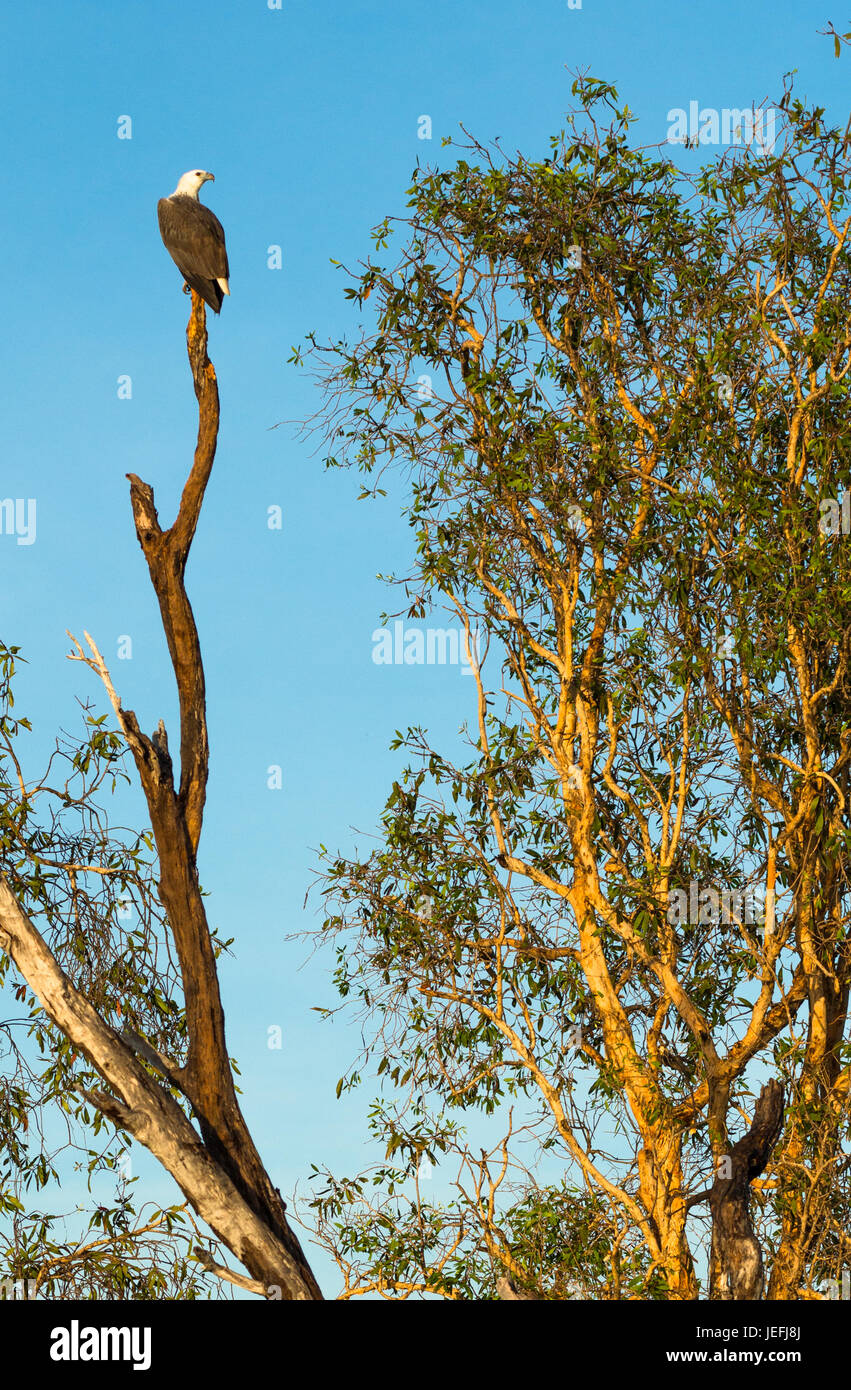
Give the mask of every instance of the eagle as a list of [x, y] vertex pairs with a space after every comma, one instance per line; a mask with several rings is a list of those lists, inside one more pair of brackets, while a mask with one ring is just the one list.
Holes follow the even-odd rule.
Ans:
[[223, 296], [230, 294], [228, 282], [229, 268], [222, 225], [212, 211], [199, 201], [199, 190], [206, 181], [214, 181], [214, 174], [196, 168], [182, 175], [173, 194], [158, 201], [158, 217], [160, 232], [165, 246], [184, 278], [184, 290], [194, 289], [216, 313], [220, 312]]

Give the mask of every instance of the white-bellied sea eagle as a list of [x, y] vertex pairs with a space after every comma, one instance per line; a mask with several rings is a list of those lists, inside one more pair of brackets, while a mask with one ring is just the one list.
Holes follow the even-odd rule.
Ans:
[[199, 201], [199, 190], [204, 182], [215, 179], [211, 172], [195, 169], [182, 175], [173, 194], [158, 201], [158, 220], [163, 243], [183, 276], [186, 286], [196, 290], [217, 314], [220, 310], [224, 295], [230, 295], [228, 283], [229, 271], [224, 232], [220, 222], [211, 210]]

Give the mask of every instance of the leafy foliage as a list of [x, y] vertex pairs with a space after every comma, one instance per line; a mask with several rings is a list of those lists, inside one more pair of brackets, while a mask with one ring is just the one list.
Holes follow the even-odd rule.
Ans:
[[[471, 143], [448, 169], [418, 169], [400, 228], [388, 218], [375, 230], [376, 256], [352, 274], [347, 295], [374, 316], [357, 338], [296, 350], [322, 381], [328, 462], [378, 480], [393, 466], [406, 478], [414, 563], [401, 580], [409, 619], [443, 607], [464, 627], [476, 679], [472, 715], [461, 757], [436, 750], [420, 727], [395, 736], [409, 760], [386, 801], [380, 847], [364, 858], [325, 855], [326, 937], [337, 940], [337, 990], [364, 1019], [366, 1050], [338, 1092], [372, 1064], [396, 1099], [380, 1121], [389, 1154], [408, 1153], [408, 1167], [329, 1184], [315, 1203], [322, 1235], [341, 1261], [347, 1294], [488, 1296], [500, 1268], [553, 1298], [571, 1281], [601, 1297], [697, 1297], [701, 1194], [743, 1123], [758, 1078], [779, 1071], [789, 1099], [784, 1137], [760, 1196], [759, 1224], [774, 1261], [771, 1298], [815, 1289], [847, 1242], [848, 1189], [841, 1154], [848, 1127], [848, 811], [851, 544], [837, 520], [850, 478], [848, 416], [851, 280], [848, 136], [784, 90], [779, 144], [732, 148], [687, 178], [668, 151], [634, 148], [631, 115], [608, 84], [586, 76], [573, 85], [579, 108], [540, 161]], [[451, 1145], [463, 1171], [439, 1205], [400, 1190], [417, 1154]], [[455, 1124], [461, 1117], [501, 1138], [480, 1158]], [[831, 1208], [829, 1253], [815, 1212]], [[399, 229], [405, 242], [394, 263], [382, 258]], [[534, 1141], [542, 1161], [528, 1169], [521, 1145]], [[764, 899], [765, 924], [745, 905]]]

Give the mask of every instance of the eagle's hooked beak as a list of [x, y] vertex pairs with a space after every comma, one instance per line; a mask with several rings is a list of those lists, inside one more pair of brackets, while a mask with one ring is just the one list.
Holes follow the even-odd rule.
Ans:
[[215, 181], [215, 175], [207, 171], [204, 181]]

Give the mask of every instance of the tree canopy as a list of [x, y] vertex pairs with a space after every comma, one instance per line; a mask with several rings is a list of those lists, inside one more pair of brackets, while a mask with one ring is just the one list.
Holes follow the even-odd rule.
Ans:
[[[337, 987], [369, 1032], [365, 1052], [340, 1085], [355, 1084], [373, 1065], [388, 1087], [372, 1116], [388, 1160], [372, 1172], [326, 1180], [315, 1202], [321, 1232], [344, 1272], [347, 1295], [491, 1297], [502, 1273], [543, 1297], [665, 1298], [810, 1297], [848, 1261], [848, 891], [849, 643], [851, 639], [848, 383], [851, 360], [848, 139], [786, 87], [774, 146], [734, 145], [687, 174], [671, 147], [637, 148], [630, 114], [607, 83], [580, 76], [573, 116], [539, 161], [471, 140], [447, 168], [417, 169], [405, 216], [379, 225], [372, 257], [349, 273], [348, 295], [364, 315], [358, 335], [297, 350], [322, 381], [328, 463], [363, 471], [365, 496], [398, 467], [414, 542], [411, 570], [396, 580], [407, 617], [446, 607], [466, 633], [475, 686], [461, 749], [436, 749], [420, 726], [396, 735], [409, 760], [386, 801], [379, 848], [362, 856], [327, 855], [323, 936], [338, 943]], [[440, 1200], [418, 1180], [424, 1155], [447, 1175]], [[491, 1146], [476, 1148], [462, 1122], [482, 1111]]]

